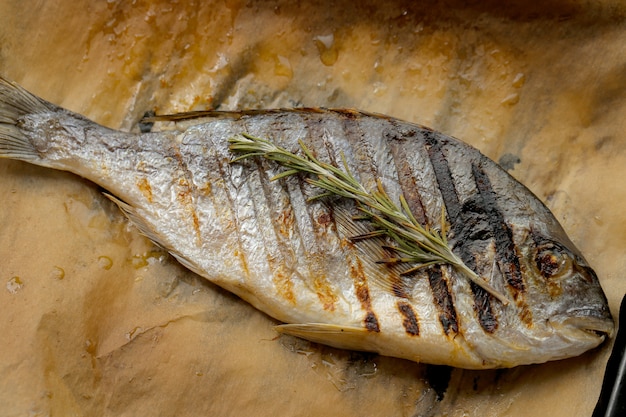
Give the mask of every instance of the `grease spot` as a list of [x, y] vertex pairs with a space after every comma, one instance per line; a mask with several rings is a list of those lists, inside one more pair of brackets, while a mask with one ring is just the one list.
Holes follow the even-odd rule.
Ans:
[[338, 58], [338, 50], [335, 43], [334, 35], [332, 33], [328, 35], [318, 36], [314, 38], [314, 41], [319, 53], [321, 62], [326, 66], [330, 66], [334, 65]]
[[113, 264], [113, 262], [111, 258], [107, 256], [99, 256], [98, 259], [98, 266], [103, 269], [106, 270], [110, 270]]
[[144, 332], [142, 327], [134, 327], [133, 329], [128, 332], [124, 335], [127, 340], [130, 341], [134, 339], [134, 338]]
[[63, 280], [65, 277], [65, 272], [63, 268], [56, 266], [55, 265], [50, 273], [50, 277], [57, 280]]
[[293, 70], [289, 59], [280, 55], [275, 56], [275, 61], [274, 74], [277, 76], [283, 76], [291, 79], [293, 76]]
[[524, 73], [517, 73], [513, 80], [512, 85], [512, 86], [516, 88], [520, 88], [524, 85], [526, 78]]
[[23, 288], [24, 284], [20, 278], [21, 277], [15, 276], [8, 280], [8, 281], [6, 285], [7, 291], [12, 294], [16, 294]]
[[517, 93], [512, 93], [505, 97], [501, 102], [501, 104], [511, 106], [517, 104], [519, 101], [519, 94]]

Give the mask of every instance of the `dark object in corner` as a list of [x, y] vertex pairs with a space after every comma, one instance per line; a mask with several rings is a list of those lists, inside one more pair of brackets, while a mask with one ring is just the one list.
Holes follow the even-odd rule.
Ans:
[[621, 303], [618, 323], [619, 327], [612, 352], [607, 364], [600, 396], [593, 413], [592, 417], [621, 417], [626, 416], [626, 327], [622, 324], [626, 323], [626, 294]]
[[442, 365], [428, 365], [426, 369], [426, 377], [428, 382], [437, 395], [437, 401], [442, 401], [448, 388], [450, 381], [453, 368], [448, 366]]

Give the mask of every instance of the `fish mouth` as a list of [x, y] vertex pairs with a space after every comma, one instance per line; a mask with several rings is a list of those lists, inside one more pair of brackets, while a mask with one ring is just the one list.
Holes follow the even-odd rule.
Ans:
[[615, 325], [611, 317], [600, 314], [596, 311], [585, 310], [579, 312], [575, 315], [569, 315], [566, 317], [558, 317], [550, 320], [550, 324], [568, 339], [596, 341], [598, 345], [607, 338], [611, 338], [615, 330]]

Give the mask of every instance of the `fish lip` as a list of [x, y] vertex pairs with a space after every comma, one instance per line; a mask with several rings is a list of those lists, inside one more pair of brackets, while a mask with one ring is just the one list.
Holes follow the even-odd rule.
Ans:
[[571, 311], [565, 316], [561, 316], [550, 319], [549, 321], [552, 326], [562, 331], [567, 331], [572, 336], [576, 338], [588, 338], [599, 339], [600, 344], [605, 338], [613, 336], [615, 329], [615, 325], [613, 320], [610, 315], [605, 314], [601, 311], [590, 309], [582, 309], [580, 310]]

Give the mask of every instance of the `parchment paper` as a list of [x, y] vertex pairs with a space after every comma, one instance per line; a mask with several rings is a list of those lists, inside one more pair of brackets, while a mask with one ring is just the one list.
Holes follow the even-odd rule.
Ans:
[[[619, 1], [407, 1], [263, 2], [105, 1], [88, 0], [52, 2], [6, 0], [0, 4], [0, 73], [48, 100], [81, 113], [108, 127], [132, 130], [146, 110], [164, 113], [211, 108], [230, 109], [305, 106], [349, 107], [382, 113], [426, 125], [466, 141], [503, 165], [547, 203], [599, 275], [614, 314], [625, 291], [626, 198], [626, 7]], [[437, 416], [589, 416], [596, 402], [611, 343], [575, 359], [502, 371], [465, 371], [334, 349], [274, 333], [274, 321], [242, 301], [189, 272], [138, 233], [93, 184], [72, 175], [2, 159], [0, 167], [0, 410], [2, 416]]]

